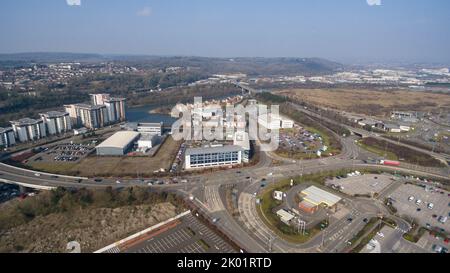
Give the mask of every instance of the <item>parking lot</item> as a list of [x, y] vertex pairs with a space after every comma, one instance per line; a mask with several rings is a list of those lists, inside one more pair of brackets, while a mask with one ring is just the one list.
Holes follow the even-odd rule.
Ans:
[[95, 147], [94, 145], [90, 145], [74, 144], [69, 143], [65, 144], [61, 144], [56, 146], [49, 149], [47, 148], [37, 155], [30, 159], [35, 162], [50, 162], [54, 161], [61, 162], [69, 162], [74, 163], [79, 161], [87, 156], [91, 152], [92, 152]]
[[124, 251], [128, 253], [235, 253], [236, 251], [219, 236], [202, 223], [192, 214], [188, 214], [182, 218], [180, 223], [174, 227], [162, 233], [150, 238], [131, 247]]
[[439, 221], [439, 217], [449, 217], [450, 209], [450, 201], [449, 192], [443, 190], [430, 187], [418, 186], [411, 184], [404, 184], [392, 193], [390, 197], [393, 199], [393, 206], [397, 209], [399, 214], [413, 217], [422, 226], [430, 228], [438, 227], [438, 229], [442, 229], [449, 233], [450, 230], [450, 220], [443, 223]]
[[319, 134], [313, 133], [297, 125], [295, 125], [293, 129], [284, 129], [280, 130], [279, 139], [279, 150], [282, 151], [292, 153], [315, 153], [323, 148], [323, 142], [322, 138]]
[[374, 174], [367, 174], [363, 175], [359, 175], [343, 178], [334, 178], [326, 182], [326, 185], [332, 187], [339, 189], [342, 192], [346, 194], [351, 196], [360, 195], [371, 195], [376, 193], [378, 194], [381, 192], [393, 182], [393, 177], [390, 175], [380, 174], [382, 175]]

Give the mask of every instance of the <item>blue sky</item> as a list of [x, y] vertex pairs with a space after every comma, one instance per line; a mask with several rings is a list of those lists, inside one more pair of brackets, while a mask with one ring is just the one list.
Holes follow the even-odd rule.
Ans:
[[81, 0], [0, 0], [0, 53], [40, 51], [79, 52], [113, 54], [185, 55], [228, 57], [247, 56], [276, 57], [321, 57], [344, 62], [363, 61], [450, 61], [450, 0], [381, 0], [381, 5], [369, 5], [366, 0], [173, 0], [82, 0], [80, 5], [68, 5], [67, 1]]

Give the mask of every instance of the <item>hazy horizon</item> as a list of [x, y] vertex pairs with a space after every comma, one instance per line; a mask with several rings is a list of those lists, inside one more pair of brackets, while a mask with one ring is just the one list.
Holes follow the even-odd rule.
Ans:
[[450, 63], [450, 52], [447, 48], [450, 41], [450, 14], [450, 2], [443, 0], [369, 0], [334, 1], [330, 0], [298, 1], [287, 0], [282, 2], [266, 1], [204, 1], [200, 0], [182, 1], [177, 0], [159, 1], [138, 0], [134, 1], [100, 0], [51, 0], [47, 1], [29, 0], [4, 0], [0, 12], [0, 35], [5, 38], [0, 45], [0, 52], [5, 54], [31, 52], [87, 53], [91, 54], [137, 56], [190, 56], [228, 58], [249, 57], [267, 57], [322, 58], [343, 63], [403, 62]]

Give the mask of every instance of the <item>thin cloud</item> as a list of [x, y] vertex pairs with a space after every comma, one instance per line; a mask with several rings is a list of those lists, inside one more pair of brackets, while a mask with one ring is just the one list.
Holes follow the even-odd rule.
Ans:
[[152, 9], [149, 7], [145, 7], [143, 8], [137, 12], [137, 16], [146, 17], [151, 15], [152, 13]]
[[371, 6], [381, 6], [381, 0], [366, 0], [368, 5]]
[[81, 6], [81, 0], [66, 0], [67, 5], [72, 6]]

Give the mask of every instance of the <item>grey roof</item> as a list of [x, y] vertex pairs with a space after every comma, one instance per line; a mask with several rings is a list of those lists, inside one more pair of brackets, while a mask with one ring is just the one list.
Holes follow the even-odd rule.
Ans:
[[20, 126], [33, 125], [42, 122], [42, 120], [40, 119], [23, 118], [15, 121], [11, 121], [11, 125], [12, 124]]
[[41, 114], [42, 115], [46, 116], [50, 118], [55, 118], [64, 116], [68, 115], [68, 113], [59, 111], [51, 111]]
[[96, 147], [97, 148], [107, 148], [105, 147], [112, 148], [120, 148], [122, 149], [126, 147], [140, 135], [140, 133], [132, 131], [119, 131], [107, 139]]
[[212, 147], [192, 148], [187, 148], [185, 154], [188, 155], [193, 155], [209, 153], [218, 153], [231, 152], [242, 151], [243, 149], [242, 147], [234, 145], [225, 145], [227, 146]]

